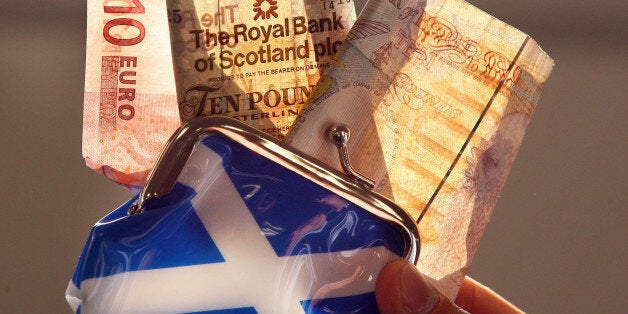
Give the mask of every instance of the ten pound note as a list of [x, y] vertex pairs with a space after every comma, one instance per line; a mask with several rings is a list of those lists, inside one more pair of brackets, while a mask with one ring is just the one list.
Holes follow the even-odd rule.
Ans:
[[104, 1], [88, 0], [87, 45], [83, 143], [83, 152], [87, 165], [111, 179], [132, 189], [140, 188], [168, 138], [181, 122], [198, 116], [219, 114], [233, 117], [248, 123], [280, 139], [286, 134], [329, 62], [355, 21], [355, 9], [352, 1], [324, 2], [254, 0], [240, 1], [138, 0]]
[[355, 21], [355, 10], [353, 2], [341, 0], [329, 3], [325, 1], [228, 0], [218, 1], [168, 0], [170, 26], [179, 109], [183, 120], [210, 115], [225, 115], [238, 119], [280, 139], [287, 133], [320, 78], [321, 73], [346, 36]]
[[419, 268], [437, 288], [450, 298], [454, 298], [469, 265], [498, 197], [546, 80], [553, 66], [553, 61], [526, 35], [461, 0], [393, 0], [368, 2], [331, 66], [327, 70], [288, 137], [286, 142], [340, 170], [336, 148], [327, 142], [323, 133], [335, 123], [345, 123], [351, 131], [348, 149], [353, 167], [376, 182], [375, 190], [389, 197], [412, 214], [417, 220], [422, 241]]

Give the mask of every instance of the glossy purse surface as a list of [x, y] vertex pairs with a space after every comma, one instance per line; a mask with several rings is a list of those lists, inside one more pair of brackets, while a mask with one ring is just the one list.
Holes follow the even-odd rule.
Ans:
[[198, 140], [172, 188], [167, 194], [146, 199], [143, 212], [133, 215], [126, 214], [138, 201], [134, 198], [102, 219], [93, 227], [66, 293], [66, 298], [75, 312], [80, 313], [378, 313], [374, 295], [374, 284], [380, 269], [391, 260], [405, 258], [415, 261], [418, 253], [416, 230], [409, 230], [362, 199], [335, 189], [338, 182], [307, 178], [255, 149], [218, 132], [211, 132]]

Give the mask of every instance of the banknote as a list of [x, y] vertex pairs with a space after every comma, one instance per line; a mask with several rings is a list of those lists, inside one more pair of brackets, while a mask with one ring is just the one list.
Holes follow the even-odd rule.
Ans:
[[270, 0], [238, 1], [138, 0], [102, 1], [88, 0], [88, 9], [85, 92], [84, 109], [83, 152], [87, 165], [109, 178], [134, 190], [139, 190], [168, 138], [181, 122], [200, 115], [220, 114], [235, 117], [279, 138], [283, 137], [319, 79], [322, 72], [355, 21], [355, 9], [352, 1], [316, 2], [295, 1], [279, 2]]
[[175, 77], [180, 114], [183, 121], [210, 115], [225, 115], [238, 119], [280, 139], [287, 133], [320, 78], [321, 74], [328, 65], [332, 55], [336, 52], [355, 21], [355, 9], [352, 1], [323, 1], [227, 0], [221, 1], [167, 0]]
[[413, 215], [418, 224], [422, 242], [418, 266], [434, 286], [450, 298], [454, 298], [469, 265], [512, 164], [541, 92], [554, 63], [530, 37], [461, 0], [392, 0], [388, 1], [369, 1], [295, 123], [286, 140], [290, 145], [341, 170], [336, 148], [327, 141], [325, 134], [328, 129], [338, 123], [347, 125], [352, 132], [347, 146], [351, 163], [358, 172], [375, 181], [374, 190], [389, 197]]
[[165, 142], [180, 123], [178, 114], [165, 2], [160, 0], [131, 0], [117, 1], [87, 0], [86, 72], [85, 79], [83, 138], [83, 155], [88, 166], [96, 170], [112, 180], [131, 188], [140, 187], [148, 171], [153, 165]]

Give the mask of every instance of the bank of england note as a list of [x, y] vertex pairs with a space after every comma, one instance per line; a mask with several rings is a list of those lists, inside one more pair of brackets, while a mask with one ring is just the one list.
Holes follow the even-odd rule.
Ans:
[[341, 170], [335, 146], [328, 143], [324, 134], [335, 123], [347, 124], [351, 131], [348, 149], [352, 166], [376, 182], [374, 190], [389, 197], [412, 214], [417, 221], [421, 238], [421, 253], [418, 267], [442, 293], [453, 299], [470, 263], [511, 166], [541, 92], [554, 63], [530, 37], [461, 0], [392, 0], [368, 2], [338, 53], [309, 100], [288, 136], [287, 143]]
[[170, 135], [180, 124], [177, 107], [165, 1], [160, 0], [87, 0], [87, 32], [83, 138], [83, 155], [88, 166], [96, 170], [112, 180], [131, 188], [141, 187], [144, 179]]
[[332, 55], [336, 52], [355, 21], [355, 10], [353, 2], [345, 0], [323, 1], [230, 0], [216, 1], [167, 0], [179, 108], [181, 117], [184, 121], [207, 115], [226, 115], [247, 123], [279, 139], [283, 139], [320, 78], [321, 74], [328, 65]]

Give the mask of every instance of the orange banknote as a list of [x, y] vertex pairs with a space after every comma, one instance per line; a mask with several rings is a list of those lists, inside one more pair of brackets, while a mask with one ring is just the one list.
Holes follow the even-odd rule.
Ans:
[[449, 297], [454, 298], [469, 265], [510, 169], [542, 90], [554, 63], [530, 37], [461, 0], [396, 0], [392, 1], [369, 1], [356, 22], [342, 47], [303, 110], [287, 139], [287, 143], [341, 170], [336, 147], [327, 141], [325, 133], [334, 124], [346, 124], [352, 132], [347, 148], [354, 168], [375, 182], [374, 190], [390, 198], [413, 215], [418, 224], [422, 242], [419, 264], [420, 271], [430, 278], [431, 283]]

